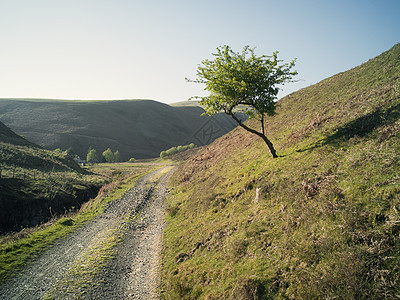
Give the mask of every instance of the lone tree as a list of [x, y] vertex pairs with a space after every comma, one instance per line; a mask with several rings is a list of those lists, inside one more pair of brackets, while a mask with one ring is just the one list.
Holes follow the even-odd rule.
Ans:
[[[241, 53], [234, 52], [228, 45], [217, 47], [217, 53], [213, 53], [214, 60], [207, 60], [202, 61], [197, 70], [197, 80], [185, 80], [197, 83], [205, 84], [204, 90], [209, 91], [209, 95], [205, 97], [192, 97], [191, 99], [196, 98], [200, 98], [200, 104], [204, 106], [207, 114], [212, 115], [220, 112], [224, 112], [230, 116], [242, 127], [248, 131], [261, 137], [265, 142], [274, 158], [278, 157], [271, 141], [267, 138], [265, 128], [264, 121], [265, 115], [271, 116], [276, 113], [276, 100], [279, 89], [278, 85], [282, 85], [287, 82], [292, 82], [293, 76], [297, 75], [297, 71], [291, 71], [295, 64], [295, 59], [289, 63], [281, 63], [282, 61], [277, 59], [277, 51], [270, 56], [255, 56], [254, 49], [246, 45]], [[260, 121], [261, 130], [259, 131], [244, 124], [235, 114], [237, 112], [243, 112], [251, 118], [254, 118]]]

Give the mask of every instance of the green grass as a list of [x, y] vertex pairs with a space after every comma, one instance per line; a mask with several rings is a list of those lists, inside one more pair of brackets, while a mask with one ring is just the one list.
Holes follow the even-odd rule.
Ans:
[[[399, 267], [400, 263], [400, 173], [400, 45], [361, 66], [327, 79], [315, 85], [292, 94], [281, 100], [278, 114], [268, 120], [267, 131], [278, 152], [279, 158], [271, 159], [265, 143], [240, 128], [218, 140], [185, 164], [174, 175], [175, 190], [168, 200], [168, 224], [164, 236], [162, 283], [162, 295], [164, 299], [315, 299], [325, 298], [356, 299], [396, 298], [400, 293]], [[257, 192], [260, 200], [255, 202]]]
[[[88, 287], [94, 284], [95, 277], [102, 271], [109, 261], [114, 258], [116, 251], [115, 247], [121, 240], [123, 235], [124, 225], [119, 224], [115, 227], [111, 228], [107, 228], [102, 231], [96, 236], [96, 240], [88, 247], [83, 250], [68, 269], [61, 280], [57, 282], [50, 292], [46, 294], [45, 299], [59, 299], [65, 297], [65, 295], [74, 295], [74, 299], [84, 299], [84, 296]], [[125, 219], [125, 224], [139, 216], [137, 214], [133, 216], [131, 215], [121, 217], [121, 219]]]
[[99, 235], [94, 243], [89, 247], [83, 250], [81, 254], [75, 259], [73, 263], [64, 275], [63, 280], [58, 282], [55, 287], [52, 288], [51, 292], [46, 294], [45, 299], [60, 299], [60, 295], [74, 295], [74, 299], [84, 299], [86, 293], [85, 289], [89, 286], [93, 284], [93, 279], [112, 258], [115, 253], [115, 246], [120, 240], [120, 235], [117, 228], [112, 228], [106, 230]]

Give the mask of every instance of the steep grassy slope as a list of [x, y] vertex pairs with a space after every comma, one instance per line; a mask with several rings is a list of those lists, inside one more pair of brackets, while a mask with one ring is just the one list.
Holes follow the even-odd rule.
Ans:
[[35, 146], [35, 145], [22, 137], [13, 132], [11, 129], [6, 126], [1, 122], [0, 123], [0, 142], [10, 143], [13, 144], [18, 145]]
[[96, 195], [104, 179], [89, 174], [80, 168], [69, 156], [40, 148], [17, 135], [0, 122], [0, 232], [27, 226], [36, 225], [56, 215], [62, 214], [72, 208], [79, 208], [85, 202]]
[[268, 118], [268, 133], [281, 157], [272, 159], [263, 141], [239, 128], [219, 139], [186, 163], [174, 176], [175, 189], [169, 200], [168, 226], [165, 230], [162, 281], [162, 294], [167, 299], [362, 299], [392, 299], [400, 296], [400, 66], [400, 43], [390, 50], [360, 66], [322, 81], [315, 85], [292, 94], [279, 101], [278, 115]]
[[29, 99], [24, 100], [0, 99], [0, 120], [17, 133], [25, 136], [30, 140], [47, 149], [53, 149], [60, 148], [64, 150], [72, 147], [76, 153], [85, 158], [90, 145], [100, 154], [109, 147], [114, 151], [119, 150], [123, 159], [127, 160], [131, 157], [142, 158], [157, 157], [161, 151], [179, 145], [194, 143], [198, 145], [208, 144], [216, 138], [228, 132], [236, 126], [232, 120], [224, 115], [220, 115], [212, 117], [200, 115], [205, 111], [200, 107], [190, 106], [185, 107], [179, 106], [174, 107], [151, 100], [93, 101], [37, 100]]

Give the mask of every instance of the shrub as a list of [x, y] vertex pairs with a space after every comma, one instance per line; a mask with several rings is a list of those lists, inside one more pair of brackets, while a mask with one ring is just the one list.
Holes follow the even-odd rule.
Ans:
[[64, 152], [59, 148], [58, 148], [53, 151], [57, 154], [61, 154]]
[[178, 153], [178, 151], [177, 147], [173, 147], [169, 149], [166, 151], [167, 156], [168, 156]]
[[161, 152], [160, 155], [161, 158], [166, 158], [164, 157], [170, 156], [177, 153], [183, 152], [187, 150], [195, 148], [197, 146], [193, 143], [186, 145], [173, 147], [167, 150]]

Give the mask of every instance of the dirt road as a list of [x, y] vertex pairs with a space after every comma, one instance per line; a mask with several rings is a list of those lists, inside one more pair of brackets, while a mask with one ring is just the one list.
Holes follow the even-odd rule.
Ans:
[[[157, 289], [159, 281], [159, 262], [164, 224], [164, 202], [167, 191], [167, 182], [174, 169], [170, 167], [164, 167], [143, 177], [120, 199], [111, 203], [104, 213], [85, 225], [73, 234], [59, 242], [33, 262], [20, 274], [11, 280], [0, 285], [0, 299], [41, 299], [45, 298], [54, 299], [158, 299]], [[114, 258], [103, 259], [107, 255]], [[115, 241], [119, 242], [116, 247]]]

